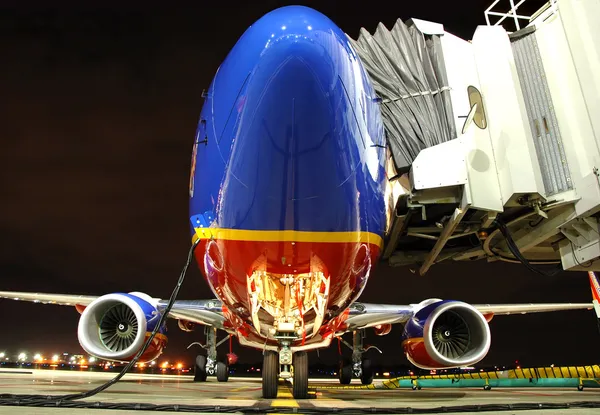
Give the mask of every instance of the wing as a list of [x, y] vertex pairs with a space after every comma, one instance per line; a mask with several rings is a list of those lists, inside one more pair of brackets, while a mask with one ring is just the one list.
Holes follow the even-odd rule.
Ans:
[[[407, 305], [392, 305], [361, 303], [355, 303], [350, 307], [348, 317], [345, 322], [348, 331], [388, 324], [403, 324], [413, 316], [418, 310], [424, 306], [424, 303]], [[501, 315], [520, 314], [588, 309], [594, 309], [593, 303], [542, 303], [540, 304], [502, 304], [492, 305], [488, 304], [472, 305], [485, 316]]]
[[[225, 318], [222, 311], [222, 302], [216, 300], [181, 300], [175, 302], [167, 317], [184, 320], [199, 324], [208, 325], [222, 329]], [[37, 303], [70, 306], [87, 306], [99, 297], [94, 296], [59, 294], [16, 292], [0, 291], [0, 298], [22, 301], [27, 301]], [[168, 301], [155, 298], [152, 301], [158, 310], [162, 312], [166, 309]]]
[[538, 313], [543, 312], [566, 311], [570, 310], [593, 309], [593, 303], [541, 303], [539, 304], [500, 304], [494, 305], [486, 304], [472, 305], [476, 308], [483, 314], [504, 315]]

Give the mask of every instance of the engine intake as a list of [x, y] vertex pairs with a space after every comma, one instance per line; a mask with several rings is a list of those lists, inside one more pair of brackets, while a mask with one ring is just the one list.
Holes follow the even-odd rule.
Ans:
[[455, 367], [470, 365], [478, 362], [483, 359], [489, 350], [491, 339], [489, 327], [485, 318], [477, 309], [466, 303], [455, 301], [440, 301], [429, 305], [420, 310], [405, 326], [403, 346], [408, 359], [416, 366], [427, 369]]
[[[145, 299], [131, 294], [115, 293], [100, 297], [91, 303], [82, 313], [78, 327], [78, 338], [82, 347], [87, 353], [102, 359], [118, 361], [130, 361], [143, 346], [147, 335], [152, 331], [160, 318], [156, 308]], [[156, 359], [162, 352], [167, 342], [163, 327], [138, 361], [145, 362]]]

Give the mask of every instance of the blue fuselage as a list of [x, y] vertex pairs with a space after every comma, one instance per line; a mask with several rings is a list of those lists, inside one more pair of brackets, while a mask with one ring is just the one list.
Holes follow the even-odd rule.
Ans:
[[[310, 256], [319, 250], [310, 246], [325, 242], [352, 245], [340, 248], [336, 261], [355, 262], [360, 244], [364, 245], [370, 260], [377, 259], [381, 246], [385, 223], [384, 188], [385, 139], [383, 125], [375, 93], [366, 72], [345, 34], [325, 16], [309, 8], [297, 5], [273, 10], [247, 29], [219, 68], [206, 95], [195, 139], [190, 182], [190, 214], [193, 236], [218, 242], [217, 259], [203, 258], [210, 255], [208, 246], [204, 245], [197, 256], [214, 291], [226, 304], [244, 307], [245, 277], [252, 272], [253, 256], [246, 248], [233, 248], [227, 245], [242, 241], [254, 243], [266, 257], [271, 271], [293, 273], [309, 269]], [[345, 264], [326, 264], [338, 287], [339, 295], [329, 301], [337, 309], [347, 307], [360, 293], [369, 274], [355, 276], [349, 287], [342, 287], [348, 278]], [[228, 275], [209, 275], [224, 264], [242, 261], [239, 267], [229, 266]], [[286, 250], [285, 242], [304, 244], [302, 252]], [[201, 233], [206, 228], [219, 229], [220, 233]]]

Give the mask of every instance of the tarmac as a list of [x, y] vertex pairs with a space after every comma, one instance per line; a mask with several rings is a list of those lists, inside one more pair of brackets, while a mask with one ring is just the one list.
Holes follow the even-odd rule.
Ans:
[[[567, 402], [572, 403], [584, 401], [600, 403], [600, 389], [552, 388], [494, 388], [488, 392], [480, 388], [451, 388], [414, 390], [408, 389], [377, 389], [384, 379], [375, 379], [376, 389], [358, 389], [359, 381], [355, 380], [350, 387], [333, 387], [338, 384], [336, 379], [310, 379], [310, 399], [296, 400], [292, 398], [291, 384], [281, 381], [277, 399], [265, 400], [261, 398], [261, 380], [257, 378], [230, 378], [227, 383], [220, 383], [214, 378], [209, 377], [207, 382], [195, 383], [192, 376], [127, 374], [121, 381], [102, 392], [83, 401], [100, 402], [118, 407], [121, 403], [140, 404], [204, 406], [204, 413], [213, 406], [213, 413], [251, 413], [267, 412], [272, 413], [313, 413], [317, 410], [322, 413], [340, 412], [345, 413], [353, 409], [376, 408], [398, 413], [399, 409], [413, 408], [415, 413], [424, 409], [445, 407], [444, 412], [455, 412], [457, 406], [484, 405], [515, 405], [532, 403], [544, 406]], [[24, 394], [57, 395], [85, 392], [99, 386], [114, 377], [115, 373], [79, 371], [2, 369], [0, 373], [0, 394]], [[101, 415], [108, 414], [140, 414], [141, 410], [134, 410], [46, 407], [0, 406], [0, 414], [65, 414], [88, 413]], [[529, 415], [566, 413], [572, 415], [600, 413], [600, 409], [582, 408], [558, 409], [493, 411], [488, 413], [521, 413]], [[163, 407], [162, 411], [174, 410], [178, 408]], [[460, 413], [475, 413], [463, 409]]]

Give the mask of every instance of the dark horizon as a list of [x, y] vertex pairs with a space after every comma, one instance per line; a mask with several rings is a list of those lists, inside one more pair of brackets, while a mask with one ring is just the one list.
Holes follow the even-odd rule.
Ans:
[[[49, 7], [43, 2], [5, 4], [0, 10], [0, 29], [3, 35], [2, 95], [3, 139], [0, 155], [0, 183], [3, 196], [0, 219], [0, 290], [31, 291], [97, 295], [118, 291], [141, 291], [163, 299], [169, 296], [185, 260], [190, 243], [188, 217], [188, 183], [192, 141], [203, 101], [202, 97], [219, 65], [244, 30], [266, 12], [288, 3], [269, 1], [258, 4], [226, 2], [201, 6], [191, 2], [181, 2], [177, 9], [134, 2], [123, 6], [116, 2], [78, 3], [63, 1]], [[433, 297], [455, 299], [473, 303], [589, 302], [592, 298], [585, 272], [570, 272], [545, 278], [515, 264], [475, 262], [471, 263], [444, 263], [434, 266], [425, 277], [414, 273], [408, 267], [392, 268], [383, 263], [375, 270], [360, 300], [365, 302], [407, 304]], [[594, 364], [600, 338], [593, 310], [521, 316], [497, 316], [491, 321], [492, 347], [480, 366], [509, 365], [517, 360], [527, 366]], [[356, 38], [362, 26], [373, 33], [379, 21], [391, 28], [398, 17], [405, 21], [412, 17], [443, 23], [447, 31], [469, 40], [478, 24], [485, 24], [483, 12], [491, 1], [476, 0], [460, 7], [446, 4], [436, 7], [420, 2], [400, 5], [392, 2], [344, 3], [343, 9], [334, 2], [293, 2], [313, 7], [327, 15], [349, 35]], [[81, 351], [76, 334], [79, 314], [73, 308], [0, 300], [0, 315], [4, 316], [4, 334], [0, 350], [19, 344], [29, 344], [31, 349]], [[367, 344], [376, 344], [385, 354], [371, 353], [375, 364], [409, 365], [401, 351], [400, 327], [394, 327], [388, 336], [379, 338], [368, 331]], [[183, 333], [172, 320], [164, 360], [191, 359], [199, 348], [185, 349], [193, 341], [203, 340], [202, 327], [193, 333]], [[214, 297], [196, 266], [191, 266], [179, 299], [210, 298]], [[311, 364], [336, 361], [338, 347], [335, 341], [328, 349], [311, 353]], [[244, 349], [235, 342], [233, 347], [242, 362], [260, 361], [260, 351]]]

